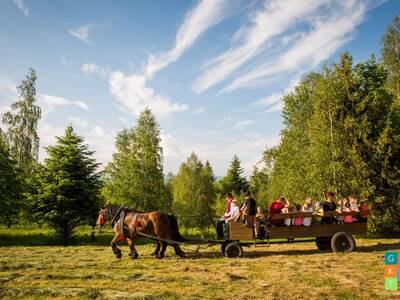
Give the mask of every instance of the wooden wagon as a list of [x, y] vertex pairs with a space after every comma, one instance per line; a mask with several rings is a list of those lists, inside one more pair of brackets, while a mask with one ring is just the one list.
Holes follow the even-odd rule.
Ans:
[[[325, 212], [323, 216], [328, 219], [328, 224], [317, 224], [313, 219], [313, 224], [309, 226], [266, 226], [265, 230], [266, 234], [264, 237], [256, 239], [254, 236], [254, 232], [253, 228], [245, 226], [241, 223], [229, 222], [229, 236], [221, 245], [221, 250], [224, 255], [228, 257], [241, 257], [243, 254], [243, 246], [260, 245], [267, 245], [275, 243], [287, 243], [315, 241], [317, 248], [321, 250], [330, 250], [336, 252], [349, 252], [354, 251], [356, 244], [353, 235], [364, 235], [367, 231], [367, 217], [370, 211], [363, 211], [359, 213], [353, 212], [342, 213], [332, 212]], [[315, 215], [311, 213], [288, 213], [286, 214], [273, 214], [268, 217], [271, 220], [295, 219], [297, 217], [315, 219]], [[362, 221], [350, 223], [339, 223], [336, 218], [339, 216], [350, 216], [357, 215]]]

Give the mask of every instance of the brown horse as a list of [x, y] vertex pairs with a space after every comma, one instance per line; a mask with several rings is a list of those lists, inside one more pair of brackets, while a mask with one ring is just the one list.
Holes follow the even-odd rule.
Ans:
[[156, 250], [151, 254], [158, 258], [164, 258], [167, 246], [170, 245], [174, 248], [176, 254], [183, 258], [185, 254], [176, 242], [182, 242], [186, 240], [180, 235], [176, 218], [172, 215], [163, 213], [156, 211], [145, 213], [139, 212], [135, 212], [118, 205], [108, 204], [100, 210], [96, 224], [102, 226], [106, 223], [107, 220], [111, 221], [115, 234], [111, 242], [112, 251], [117, 258], [121, 258], [122, 254], [117, 245], [119, 241], [126, 239], [130, 248], [130, 252], [129, 256], [133, 259], [137, 258], [138, 254], [134, 245], [135, 238], [146, 236], [154, 237], [156, 244]]

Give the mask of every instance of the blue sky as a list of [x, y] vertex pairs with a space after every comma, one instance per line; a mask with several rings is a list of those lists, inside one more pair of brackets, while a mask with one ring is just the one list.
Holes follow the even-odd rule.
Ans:
[[[400, 12], [400, 2], [396, 0], [386, 1], [358, 0], [339, 1], [319, 0], [252, 1], [248, 0], [165, 1], [58, 1], [0, 0], [0, 113], [4, 113], [16, 98], [16, 86], [24, 77], [29, 67], [34, 67], [38, 74], [38, 101], [44, 113], [38, 128], [42, 147], [54, 143], [56, 135], [61, 135], [66, 126], [72, 123], [78, 133], [84, 136], [99, 161], [105, 164], [112, 158], [116, 133], [123, 128], [134, 125], [138, 114], [147, 106], [152, 109], [161, 127], [162, 145], [164, 149], [164, 171], [176, 173], [180, 165], [193, 150], [203, 161], [209, 159], [217, 175], [224, 175], [234, 154], [239, 155], [248, 176], [259, 159], [265, 147], [278, 144], [281, 127], [282, 94], [290, 92], [305, 72], [319, 69], [325, 63], [337, 60], [341, 52], [350, 50], [356, 62], [367, 59], [373, 53], [380, 57], [381, 37], [394, 16]], [[41, 148], [41, 159], [47, 155]]]

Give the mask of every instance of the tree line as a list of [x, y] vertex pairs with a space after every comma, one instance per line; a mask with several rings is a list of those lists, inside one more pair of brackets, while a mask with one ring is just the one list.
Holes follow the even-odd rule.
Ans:
[[372, 56], [367, 61], [354, 64], [349, 53], [342, 54], [339, 62], [324, 66], [321, 71], [305, 74], [297, 87], [283, 98], [283, 126], [280, 145], [265, 150], [259, 165], [255, 167], [249, 179], [244, 176], [239, 157], [235, 155], [224, 177], [217, 179], [209, 161], [202, 162], [193, 151], [181, 165], [177, 173], [164, 175], [160, 128], [151, 111], [147, 108], [139, 115], [133, 127], [122, 129], [116, 136], [115, 151], [109, 163], [102, 170], [83, 139], [70, 124], [54, 145], [46, 147], [47, 157], [42, 163], [38, 162], [39, 142], [37, 127], [41, 117], [41, 109], [36, 103], [36, 71], [31, 69], [18, 88], [19, 98], [2, 117], [4, 131], [0, 129], [0, 222], [8, 226], [20, 222], [46, 223], [54, 228], [67, 243], [75, 227], [84, 224], [94, 224], [99, 209], [103, 203], [117, 203], [140, 211], [159, 210], [177, 214], [182, 225], [204, 229], [213, 223], [213, 216], [223, 213], [225, 206], [224, 193], [231, 192], [240, 200], [244, 191], [251, 191], [263, 208], [274, 198], [284, 195], [293, 202], [302, 202], [308, 195], [317, 198], [325, 191], [334, 191], [339, 197], [351, 194], [369, 201], [372, 211], [369, 231], [377, 233], [400, 233], [400, 78], [399, 71], [400, 19], [396, 17], [384, 36], [381, 62]]

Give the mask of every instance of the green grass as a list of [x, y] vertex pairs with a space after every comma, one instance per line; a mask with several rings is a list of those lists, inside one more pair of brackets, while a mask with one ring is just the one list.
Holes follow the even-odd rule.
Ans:
[[[136, 246], [140, 256], [137, 260], [129, 260], [126, 243], [122, 243], [123, 258], [119, 260], [114, 257], [109, 246], [111, 234], [107, 233], [95, 236], [95, 241], [90, 241], [90, 229], [80, 228], [76, 237], [84, 240], [70, 246], [41, 246], [46, 241], [52, 241], [52, 231], [45, 228], [15, 228], [8, 231], [2, 227], [0, 236], [0, 299], [41, 299], [52, 298], [92, 299], [96, 298], [107, 299], [236, 299], [240, 298], [255, 299], [394, 299], [400, 297], [400, 292], [384, 291], [384, 251], [400, 249], [400, 239], [357, 239], [358, 251], [346, 255], [318, 251], [313, 243], [285, 244], [276, 244], [269, 247], [244, 247], [245, 254], [244, 258], [230, 259], [222, 257], [218, 246], [208, 247], [203, 246], [198, 254], [193, 251], [197, 248], [193, 245], [182, 246], [189, 256], [185, 259], [178, 259], [169, 247], [165, 260], [157, 260], [149, 255], [154, 248], [152, 243]], [[27, 238], [28, 242], [23, 243], [19, 234]], [[13, 241], [19, 241], [22, 245], [9, 245]], [[39, 236], [44, 237], [40, 243], [34, 240]], [[7, 235], [12, 237], [5, 243], [3, 237]], [[88, 235], [86, 243], [83, 238]]]

